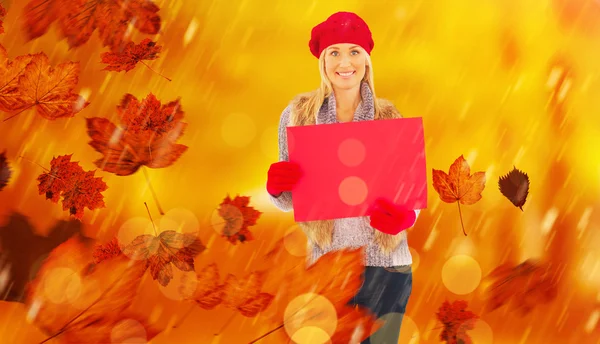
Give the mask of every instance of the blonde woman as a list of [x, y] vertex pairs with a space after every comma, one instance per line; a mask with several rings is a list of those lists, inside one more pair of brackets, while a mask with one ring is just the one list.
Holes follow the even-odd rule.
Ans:
[[[267, 190], [273, 203], [284, 212], [292, 210], [292, 195], [294, 186], [302, 174], [298, 164], [289, 162], [286, 132], [286, 126], [313, 125], [400, 118], [398, 110], [388, 101], [376, 97], [373, 79], [373, 69], [370, 57], [374, 44], [370, 30], [367, 25], [358, 15], [348, 12], [337, 12], [312, 29], [309, 45], [311, 53], [319, 59], [320, 87], [314, 91], [295, 97], [281, 114], [279, 128], [279, 143], [280, 161], [272, 164], [268, 170]], [[412, 260], [407, 241], [406, 230], [414, 225], [420, 210], [410, 210], [380, 198], [372, 206], [368, 216], [330, 220], [302, 222], [298, 223], [308, 237], [309, 247], [309, 262], [312, 263], [325, 253], [346, 248], [365, 247], [365, 260], [364, 283], [350, 303], [367, 307], [378, 317], [385, 321], [385, 325], [362, 343], [394, 344], [398, 342], [401, 323], [412, 288]]]

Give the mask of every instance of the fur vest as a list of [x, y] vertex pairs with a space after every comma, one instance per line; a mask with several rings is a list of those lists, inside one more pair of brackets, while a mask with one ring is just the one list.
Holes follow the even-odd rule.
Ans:
[[[332, 244], [334, 225], [334, 219], [330, 220], [322, 220], [302, 222], [297, 223], [304, 231], [309, 239], [309, 245], [316, 245], [325, 251]], [[290, 126], [312, 125], [316, 123], [315, 117], [305, 113], [300, 110], [302, 105], [309, 99], [310, 93], [297, 96], [292, 102], [292, 110], [290, 120]], [[384, 254], [389, 254], [395, 250], [402, 241], [406, 239], [406, 231], [403, 231], [396, 235], [389, 235], [373, 229], [374, 233], [373, 240]], [[390, 101], [378, 98], [381, 109], [380, 113], [376, 114], [374, 120], [402, 118], [402, 116]]]

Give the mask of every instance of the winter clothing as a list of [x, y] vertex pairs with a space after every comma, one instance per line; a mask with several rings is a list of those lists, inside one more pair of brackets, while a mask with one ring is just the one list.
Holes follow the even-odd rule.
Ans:
[[337, 12], [329, 17], [327, 20], [314, 27], [311, 32], [311, 38], [309, 42], [310, 51], [318, 59], [322, 51], [331, 45], [341, 43], [352, 43], [361, 46], [369, 55], [374, 47], [371, 31], [364, 20], [354, 13], [348, 12]]
[[[412, 264], [412, 259], [407, 242], [405, 229], [396, 235], [389, 235], [373, 229], [369, 224], [371, 219], [367, 216], [303, 222], [298, 223], [308, 237], [309, 249], [309, 264], [311, 264], [324, 254], [328, 252], [348, 248], [366, 247], [365, 265], [388, 267]], [[299, 110], [299, 105], [307, 100], [307, 95], [299, 95], [285, 109], [281, 115], [279, 127], [279, 155], [280, 161], [289, 161], [286, 126], [337, 123], [335, 95], [332, 93], [323, 103], [316, 118]], [[367, 83], [363, 82], [361, 86], [361, 96], [362, 100], [355, 112], [353, 121], [360, 121], [399, 118], [401, 116], [391, 103], [382, 99], [379, 100], [382, 110], [376, 119], [375, 114], [372, 93]], [[284, 211], [292, 211], [292, 192], [284, 191], [277, 197], [270, 195], [271, 201], [280, 209]], [[419, 212], [415, 210], [415, 220]], [[414, 222], [409, 227], [413, 226]]]

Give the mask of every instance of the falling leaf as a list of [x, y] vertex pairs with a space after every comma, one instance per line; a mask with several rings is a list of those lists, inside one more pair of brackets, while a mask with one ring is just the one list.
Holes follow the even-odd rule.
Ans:
[[29, 40], [37, 38], [45, 34], [53, 22], [57, 20], [60, 36], [67, 39], [70, 48], [78, 47], [86, 43], [97, 28], [104, 47], [110, 47], [111, 51], [117, 52], [123, 49], [126, 43], [130, 41], [129, 25], [143, 33], [153, 35], [158, 34], [161, 26], [160, 16], [156, 13], [161, 9], [150, 0], [108, 0], [104, 1], [92, 0], [69, 1], [65, 0], [32, 0], [24, 7], [23, 26], [26, 35]]
[[[7, 12], [5, 8], [0, 3], [0, 17], [2, 18], [6, 16]], [[3, 26], [3, 22], [4, 21], [0, 20], [0, 34], [4, 33], [5, 31]]]
[[117, 238], [113, 238], [112, 240], [104, 244], [99, 244], [95, 247], [93, 252], [94, 262], [96, 264], [108, 259], [110, 259], [119, 255], [123, 252], [122, 251]]
[[68, 342], [88, 343], [87, 335], [94, 332], [96, 337], [109, 338], [115, 325], [121, 321], [123, 316], [134, 300], [144, 271], [144, 262], [134, 261], [123, 255], [118, 256], [98, 264], [93, 264], [93, 242], [86, 242], [77, 237], [73, 237], [53, 250], [41, 266], [37, 276], [29, 286], [25, 304], [28, 309], [35, 309], [35, 312], [30, 311], [31, 322], [51, 337], [58, 337]]
[[[220, 279], [217, 265], [213, 263], [203, 268], [197, 275], [197, 286], [191, 297], [201, 308], [209, 310], [214, 308], [222, 302], [223, 298], [224, 286], [220, 284]], [[182, 291], [181, 294], [187, 294], [186, 292]]]
[[133, 174], [142, 166], [153, 168], [163, 168], [171, 165], [187, 150], [187, 146], [175, 143], [181, 136], [187, 124], [182, 122], [183, 114], [179, 100], [162, 105], [151, 92], [142, 102], [138, 101], [134, 96], [129, 94], [125, 95], [117, 109], [123, 127], [118, 127], [106, 118], [87, 118], [87, 132], [91, 139], [89, 143], [93, 148], [105, 156], [93, 162], [102, 170], [122, 176]]
[[252, 272], [243, 279], [239, 279], [233, 275], [228, 275], [223, 284], [223, 306], [239, 311], [243, 315], [247, 317], [254, 317], [260, 312], [266, 309], [271, 303], [274, 296], [270, 294], [261, 292], [261, 289], [264, 282], [264, 272]]
[[505, 305], [509, 305], [513, 308], [519, 310], [522, 315], [528, 314], [534, 307], [544, 303], [548, 303], [555, 299], [558, 293], [558, 272], [549, 265], [531, 260], [527, 260], [520, 264], [513, 266], [507, 263], [499, 266], [490, 273], [484, 280], [484, 284], [489, 284], [485, 291], [487, 299], [486, 310], [491, 311], [495, 310]]
[[0, 190], [1, 190], [7, 185], [11, 175], [11, 171], [8, 163], [6, 157], [6, 152], [2, 152], [4, 153], [0, 153]]
[[467, 162], [462, 155], [456, 159], [450, 167], [448, 174], [440, 170], [432, 169], [433, 179], [433, 187], [438, 193], [442, 201], [449, 203], [457, 202], [459, 210], [459, 214], [464, 235], [467, 235], [465, 231], [459, 204], [471, 205], [482, 199], [481, 192], [484, 190], [486, 181], [485, 172], [476, 172], [470, 175], [470, 168]]
[[475, 322], [479, 317], [472, 312], [466, 309], [468, 305], [467, 301], [461, 300], [456, 300], [452, 304], [447, 301], [444, 302], [436, 314], [438, 320], [442, 322], [444, 328], [440, 336], [440, 340], [444, 341], [448, 344], [472, 344], [472, 341], [466, 331], [474, 329]]
[[[157, 44], [149, 39], [145, 39], [137, 45], [132, 42], [127, 43], [123, 51], [117, 52], [106, 52], [101, 54], [101, 62], [108, 65], [102, 70], [117, 71], [128, 71], [135, 68], [138, 62], [142, 63], [148, 68], [154, 72], [157, 72], [141, 60], [153, 60], [158, 58], [158, 54], [162, 51], [162, 46], [156, 45]], [[171, 79], [164, 77], [168, 80], [171, 81]]]
[[12, 213], [4, 226], [0, 227], [0, 276], [5, 276], [0, 278], [0, 293], [5, 301], [23, 302], [26, 284], [35, 277], [42, 262], [52, 250], [76, 234], [81, 234], [83, 226], [81, 222], [76, 220], [66, 221], [62, 220], [55, 223], [50, 229], [47, 236], [40, 236], [25, 215], [18, 213]]
[[499, 178], [499, 183], [498, 181], [499, 188], [502, 194], [512, 202], [515, 206], [519, 208], [523, 211], [522, 207], [525, 203], [528, 195], [529, 189], [529, 179], [527, 174], [513, 167], [513, 170], [506, 175]]
[[182, 271], [194, 271], [194, 258], [206, 248], [194, 233], [181, 233], [171, 230], [167, 230], [162, 232], [157, 236], [146, 234], [138, 236], [128, 245], [123, 249], [123, 253], [128, 256], [137, 259], [145, 260], [147, 265], [150, 269], [153, 279], [158, 281], [162, 286], [167, 286], [173, 277], [172, 264]]
[[248, 206], [250, 201], [250, 197], [237, 195], [233, 200], [228, 194], [227, 196], [219, 206], [218, 213], [225, 221], [221, 235], [227, 238], [231, 243], [236, 244], [238, 241], [243, 243], [254, 239], [252, 234], [249, 230], [248, 227], [256, 224], [262, 212], [256, 210], [252, 207]]
[[383, 322], [376, 319], [369, 311], [364, 308], [358, 307], [348, 307], [343, 307], [341, 312], [337, 316], [338, 318], [335, 332], [331, 338], [331, 343], [359, 343], [372, 333], [376, 332], [383, 324]]
[[70, 214], [81, 220], [83, 217], [84, 208], [86, 207], [91, 210], [105, 207], [103, 196], [101, 192], [105, 191], [108, 187], [101, 177], [94, 177], [95, 171], [84, 171], [81, 167], [78, 162], [70, 162], [72, 155], [65, 155], [52, 158], [50, 171], [37, 177], [38, 183], [39, 194], [45, 194], [47, 199], [57, 203], [60, 197], [62, 197], [63, 210], [69, 210]]
[[23, 100], [20, 96], [19, 85], [20, 76], [25, 72], [25, 68], [30, 62], [33, 56], [34, 55], [29, 54], [17, 57], [12, 61], [8, 58], [8, 54], [5, 48], [0, 45], [0, 111], [7, 112], [17, 111], [25, 106]]

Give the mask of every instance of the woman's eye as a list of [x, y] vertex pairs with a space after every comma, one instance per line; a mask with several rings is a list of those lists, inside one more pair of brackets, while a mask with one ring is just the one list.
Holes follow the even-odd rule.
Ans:
[[358, 50], [354, 50], [350, 53], [353, 55], [358, 55], [359, 53], [359, 51]]
[[331, 54], [333, 56], [337, 56], [338, 54], [338, 52], [336, 51], [332, 51]]

